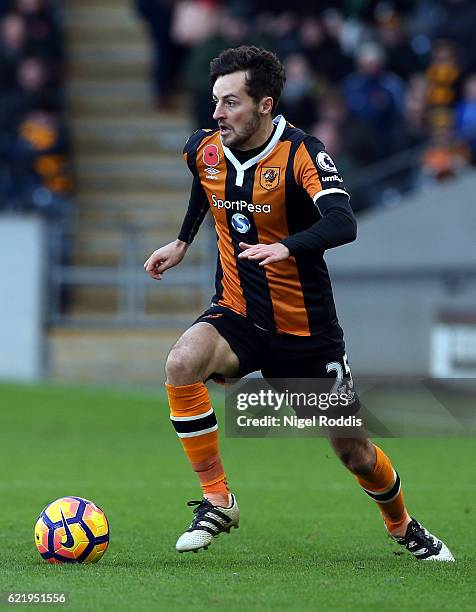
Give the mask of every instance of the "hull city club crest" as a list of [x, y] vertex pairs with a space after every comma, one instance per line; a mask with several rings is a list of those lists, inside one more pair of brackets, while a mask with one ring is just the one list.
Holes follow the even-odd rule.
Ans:
[[260, 180], [260, 184], [263, 188], [267, 190], [271, 190], [277, 187], [279, 183], [280, 175], [280, 167], [264, 167], [261, 169]]

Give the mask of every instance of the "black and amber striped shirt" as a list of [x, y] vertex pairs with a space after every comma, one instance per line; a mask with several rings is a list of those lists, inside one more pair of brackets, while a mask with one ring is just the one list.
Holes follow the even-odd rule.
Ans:
[[[323, 257], [324, 250], [355, 239], [355, 222], [343, 182], [332, 160], [319, 140], [288, 124], [282, 116], [274, 118], [275, 130], [268, 144], [255, 156], [241, 163], [230, 150], [222, 144], [218, 130], [199, 130], [190, 137], [184, 148], [184, 156], [194, 178], [189, 207], [179, 236], [180, 240], [191, 243], [206, 213], [211, 209], [217, 234], [218, 254], [215, 295], [213, 301], [249, 318], [257, 326], [268, 331], [295, 336], [312, 336], [323, 350], [343, 345], [343, 335], [337, 319], [329, 276]], [[238, 258], [240, 242], [269, 244], [281, 242], [289, 248], [291, 255], [288, 259], [261, 268], [257, 262]]]

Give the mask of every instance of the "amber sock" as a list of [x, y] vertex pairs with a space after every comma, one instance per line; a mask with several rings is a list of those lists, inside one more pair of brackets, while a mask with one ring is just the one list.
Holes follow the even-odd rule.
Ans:
[[212, 407], [207, 389], [203, 382], [197, 382], [190, 385], [174, 386], [165, 383], [168, 396], [172, 423], [181, 442], [184, 450], [194, 470], [197, 474], [203, 491], [203, 495], [215, 505], [229, 506], [229, 491], [218, 447], [218, 426], [215, 414]]
[[376, 461], [373, 472], [370, 476], [363, 477], [356, 475], [357, 479], [364, 490], [377, 504], [383, 517], [384, 521], [389, 532], [393, 532], [400, 529], [409, 520], [409, 516], [406, 510], [399, 476], [393, 467], [391, 461], [381, 449], [374, 445], [376, 453]]

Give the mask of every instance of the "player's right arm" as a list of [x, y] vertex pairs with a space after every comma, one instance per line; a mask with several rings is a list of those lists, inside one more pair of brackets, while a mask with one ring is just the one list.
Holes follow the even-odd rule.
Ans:
[[177, 265], [181, 262], [185, 255], [189, 245], [187, 243], [178, 239], [154, 251], [144, 264], [144, 268], [151, 278], [157, 280], [161, 280], [163, 273], [167, 270]]

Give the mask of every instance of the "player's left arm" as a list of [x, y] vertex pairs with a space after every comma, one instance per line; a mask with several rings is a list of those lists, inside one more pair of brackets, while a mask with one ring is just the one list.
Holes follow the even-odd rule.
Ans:
[[337, 247], [355, 240], [357, 233], [357, 223], [350, 204], [350, 198], [343, 181], [332, 159], [326, 151], [323, 145], [318, 139], [307, 135], [296, 152], [294, 163], [294, 178], [297, 184], [305, 189], [317, 208], [321, 217], [318, 221], [305, 230], [287, 237], [281, 241], [289, 250], [291, 255], [296, 255], [315, 252]]
[[241, 259], [248, 259], [254, 261], [258, 261], [260, 266], [262, 266], [280, 261], [286, 259], [290, 256], [290, 252], [287, 246], [282, 243], [275, 243], [267, 245], [259, 243], [255, 245], [251, 245], [240, 241], [239, 246], [243, 251], [237, 257]]
[[356, 239], [357, 233], [357, 224], [348, 197], [340, 194], [328, 194], [321, 198], [317, 204], [321, 215], [321, 219], [305, 230], [292, 235], [282, 240], [282, 244], [288, 248], [291, 255], [296, 255], [331, 249], [349, 243]]

